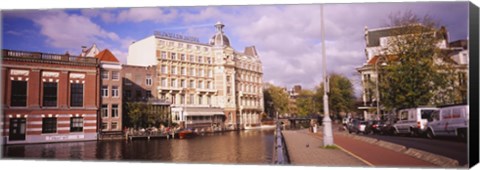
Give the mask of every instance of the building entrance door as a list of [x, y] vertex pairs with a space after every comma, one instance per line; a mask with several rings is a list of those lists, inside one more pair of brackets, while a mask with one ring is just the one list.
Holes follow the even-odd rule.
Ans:
[[14, 118], [10, 119], [9, 139], [10, 141], [19, 140], [25, 140], [26, 124], [26, 118]]

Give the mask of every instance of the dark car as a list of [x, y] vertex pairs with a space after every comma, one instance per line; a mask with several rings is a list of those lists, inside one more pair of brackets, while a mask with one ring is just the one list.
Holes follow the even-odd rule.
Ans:
[[395, 129], [393, 125], [393, 123], [385, 122], [382, 128], [381, 127], [381, 132], [379, 132], [383, 135], [396, 135], [396, 133]]
[[366, 122], [358, 119], [354, 119], [348, 124], [347, 125], [347, 129], [349, 133], [365, 133]]
[[383, 129], [384, 129], [386, 125], [385, 121], [371, 120], [369, 121], [367, 121], [367, 125], [365, 129], [365, 134], [383, 134]]

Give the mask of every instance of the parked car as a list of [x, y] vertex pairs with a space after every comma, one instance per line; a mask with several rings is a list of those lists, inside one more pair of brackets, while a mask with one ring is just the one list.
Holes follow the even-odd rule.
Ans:
[[357, 133], [357, 134], [361, 133], [365, 133], [366, 122], [358, 119], [354, 119], [347, 125], [347, 129], [349, 133]]
[[365, 129], [365, 133], [368, 134], [381, 134], [384, 132], [382, 131], [386, 124], [385, 121], [373, 120], [370, 121], [367, 121], [367, 124]]
[[427, 126], [427, 130], [426, 137], [431, 138], [438, 136], [456, 136], [463, 140], [467, 138], [468, 129], [469, 115], [469, 109], [468, 105], [458, 105], [454, 106], [441, 107], [440, 110], [433, 112]]
[[397, 115], [396, 120], [393, 125], [394, 130], [393, 133], [398, 134], [406, 134], [412, 136], [416, 136], [425, 134], [427, 130], [427, 126], [428, 120], [431, 116], [431, 115], [434, 111], [438, 110], [438, 108], [432, 107], [416, 107], [418, 108], [413, 108], [403, 109], [397, 112]]

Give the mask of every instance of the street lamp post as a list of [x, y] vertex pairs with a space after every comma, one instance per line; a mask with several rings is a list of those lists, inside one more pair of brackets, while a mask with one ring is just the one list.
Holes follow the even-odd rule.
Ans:
[[323, 145], [325, 146], [329, 146], [334, 144], [333, 141], [332, 126], [330, 116], [329, 117], [328, 98], [327, 89], [328, 85], [326, 69], [326, 62], [325, 41], [325, 37], [324, 22], [323, 11], [324, 13], [323, 7], [323, 3], [321, 6], [321, 25], [322, 55], [323, 72], [324, 90], [323, 102], [324, 104], [324, 119], [323, 117], [322, 124], [324, 125], [323, 132]]
[[[378, 71], [378, 62], [379, 62], [381, 58], [380, 57], [376, 60], [375, 65], [375, 71], [377, 75], [376, 86], [376, 107], [377, 111], [376, 118], [374, 119], [379, 120], [378, 115], [379, 117], [380, 111], [380, 105], [379, 107], [380, 101], [380, 97], [379, 92], [380, 94], [379, 87], [379, 83], [380, 79], [379, 75], [380, 75]], [[382, 62], [381, 66], [385, 66], [387, 64], [384, 62]]]

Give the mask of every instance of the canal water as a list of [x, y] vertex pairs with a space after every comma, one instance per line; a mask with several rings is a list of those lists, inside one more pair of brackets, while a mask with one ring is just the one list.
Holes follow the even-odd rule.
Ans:
[[41, 144], [17, 145], [4, 146], [3, 158], [10, 159], [29, 159], [52, 160], [88, 160], [111, 161], [128, 161], [174, 163], [196, 163], [229, 164], [270, 164], [272, 159], [274, 132], [273, 130], [248, 130], [244, 131], [233, 131], [207, 134], [187, 139], [164, 139], [142, 140], [127, 141], [123, 140], [107, 141], [97, 141]]

